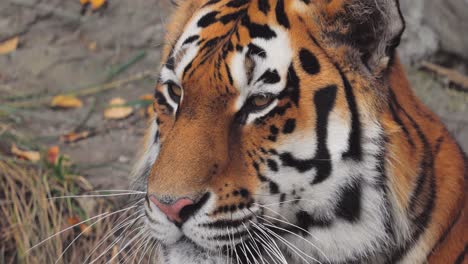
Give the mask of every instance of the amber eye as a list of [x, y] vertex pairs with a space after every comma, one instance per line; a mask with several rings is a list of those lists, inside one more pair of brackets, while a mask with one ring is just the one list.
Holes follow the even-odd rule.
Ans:
[[182, 88], [177, 85], [173, 83], [169, 83], [167, 84], [168, 90], [169, 96], [170, 96], [172, 100], [173, 100], [177, 103], [179, 103], [182, 95]]
[[258, 94], [260, 95], [256, 95], [250, 98], [250, 104], [254, 111], [255, 110], [261, 110], [265, 108], [271, 104], [274, 100], [274, 98], [272, 95], [268, 94]]

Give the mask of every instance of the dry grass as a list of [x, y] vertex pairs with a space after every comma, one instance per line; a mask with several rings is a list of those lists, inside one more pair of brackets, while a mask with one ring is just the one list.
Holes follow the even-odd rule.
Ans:
[[[121, 253], [122, 243], [112, 243], [122, 234], [120, 242], [125, 240], [123, 227], [130, 227], [130, 221], [126, 221], [126, 217], [135, 212], [123, 211], [108, 215], [118, 209], [114, 202], [103, 198], [64, 198], [50, 199], [50, 197], [59, 197], [72, 194], [84, 193], [92, 190], [85, 178], [71, 175], [67, 170], [68, 167], [61, 158], [55, 165], [41, 166], [10, 161], [0, 161], [0, 263], [88, 263], [99, 257], [95, 263], [106, 263], [114, 257], [112, 263], [118, 263], [123, 260], [131, 260], [130, 255], [134, 253], [137, 260], [144, 257], [141, 253], [123, 248]], [[91, 217], [91, 220], [73, 227], [70, 226]], [[40, 242], [58, 232], [59, 234], [43, 243]], [[129, 224], [120, 228], [119, 224], [125, 222]], [[101, 217], [92, 217], [105, 214]], [[65, 232], [59, 233], [68, 228]]]

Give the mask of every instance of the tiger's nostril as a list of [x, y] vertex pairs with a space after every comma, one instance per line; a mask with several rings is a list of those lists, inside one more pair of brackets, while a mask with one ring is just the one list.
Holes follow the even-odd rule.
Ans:
[[170, 221], [179, 223], [183, 222], [180, 216], [180, 211], [185, 207], [193, 204], [193, 200], [186, 198], [182, 198], [170, 204], [165, 203], [160, 201], [153, 195], [152, 194], [149, 198], [153, 204], [154, 204], [167, 216]]
[[209, 197], [209, 193], [205, 193], [196, 203], [194, 200], [187, 198], [181, 198], [170, 204], [161, 201], [154, 195], [149, 196], [150, 201], [154, 204], [167, 216], [169, 220], [179, 225], [186, 221], [188, 218], [194, 214], [205, 204]]

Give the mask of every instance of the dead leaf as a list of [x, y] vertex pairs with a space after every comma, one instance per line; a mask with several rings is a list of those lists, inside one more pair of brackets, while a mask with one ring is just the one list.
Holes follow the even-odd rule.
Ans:
[[105, 7], [106, 3], [106, 0], [90, 0], [92, 8], [92, 10], [96, 11], [97, 10], [102, 7]]
[[61, 108], [65, 109], [78, 108], [82, 107], [82, 101], [79, 99], [73, 96], [63, 95], [59, 95], [54, 97], [53, 98], [50, 105], [50, 106], [54, 108]]
[[97, 43], [94, 41], [90, 42], [88, 45], [88, 49], [93, 52], [96, 51], [97, 47]]
[[153, 117], [154, 113], [154, 109], [153, 105], [149, 105], [147, 108], [147, 112], [146, 110], [148, 116], [151, 117]]
[[114, 108], [109, 108], [104, 111], [104, 115], [106, 119], [113, 119], [117, 120], [120, 119], [124, 119], [131, 115], [133, 111], [134, 110], [130, 107], [112, 107]]
[[104, 112], [104, 117], [107, 119], [113, 119], [115, 120], [124, 119], [131, 115], [133, 112], [133, 108], [129, 106], [125, 106], [126, 101], [124, 99], [120, 98], [113, 98], [110, 102], [109, 106]]
[[149, 101], [154, 100], [154, 95], [150, 94], [145, 94], [139, 97], [140, 100], [147, 100]]
[[71, 226], [78, 224], [80, 221], [81, 220], [77, 217], [75, 216], [73, 217], [68, 217], [67, 219], [67, 223]]
[[79, 225], [80, 230], [85, 237], [87, 237], [92, 234], [92, 229], [90, 228], [89, 227], [87, 224], [83, 223]]
[[19, 149], [15, 144], [12, 144], [11, 149], [11, 153], [18, 157], [19, 158], [27, 160], [32, 162], [36, 162], [40, 160], [40, 153], [36, 151], [27, 151]]
[[12, 52], [16, 50], [18, 46], [19, 42], [19, 37], [14, 37], [1, 43], [0, 44], [0, 55], [3, 54], [7, 54]]
[[71, 132], [60, 137], [60, 140], [65, 143], [73, 143], [87, 138], [91, 136], [91, 132], [89, 131], [83, 131], [79, 132]]
[[53, 146], [49, 148], [47, 152], [47, 162], [50, 164], [55, 164], [57, 162], [59, 155], [60, 150], [58, 146]]
[[124, 105], [126, 102], [126, 100], [122, 98], [118, 97], [114, 98], [112, 98], [109, 103], [110, 106], [115, 106]]

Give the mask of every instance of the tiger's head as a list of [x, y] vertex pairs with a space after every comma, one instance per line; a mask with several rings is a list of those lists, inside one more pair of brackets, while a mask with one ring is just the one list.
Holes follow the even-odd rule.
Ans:
[[386, 192], [382, 186], [381, 146], [385, 140], [379, 120], [387, 91], [388, 74], [404, 25], [396, 0], [318, 0], [185, 0], [177, 9], [169, 25], [160, 73], [155, 93], [154, 109], [156, 114], [147, 133], [145, 151], [138, 168], [141, 189], [148, 194], [144, 206], [147, 230], [163, 246], [162, 256], [167, 263], [225, 263], [233, 260], [274, 262], [290, 258], [299, 262], [314, 259], [322, 262], [333, 261], [344, 262], [383, 251], [388, 237]]

